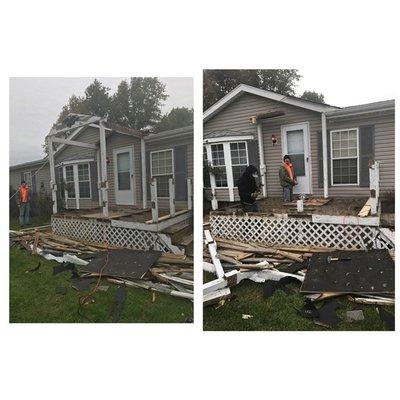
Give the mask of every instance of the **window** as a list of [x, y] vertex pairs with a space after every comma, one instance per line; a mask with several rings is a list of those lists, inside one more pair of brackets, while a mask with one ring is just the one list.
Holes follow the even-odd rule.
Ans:
[[69, 166], [65, 166], [65, 180], [67, 193], [69, 198], [75, 198], [75, 187], [74, 174], [74, 170], [73, 165], [67, 165]]
[[230, 143], [230, 149], [232, 169], [233, 178], [234, 186], [237, 186], [237, 182], [244, 172], [248, 165], [248, 160], [246, 142], [239, 142], [235, 143]]
[[359, 152], [358, 147], [359, 143], [358, 134], [358, 128], [353, 129], [341, 130], [335, 131], [331, 131], [331, 157], [332, 179], [332, 185], [358, 185], [358, 160]]
[[90, 164], [78, 164], [77, 169], [78, 167], [78, 175], [79, 193], [79, 197], [82, 198], [91, 198], [90, 178], [89, 165]]
[[215, 173], [215, 179], [216, 187], [226, 187], [228, 186], [226, 169], [224, 153], [224, 144], [211, 144], [212, 163], [213, 167], [217, 167]]
[[32, 185], [32, 175], [30, 171], [26, 172], [24, 172], [23, 175], [23, 179], [30, 188]]
[[173, 168], [173, 149], [160, 151], [151, 152], [151, 176], [156, 177], [157, 183], [157, 193], [158, 197], [163, 198], [169, 197], [169, 179], [172, 178], [174, 173]]
[[130, 156], [130, 152], [117, 153], [117, 176], [118, 190], [131, 190], [131, 177]]

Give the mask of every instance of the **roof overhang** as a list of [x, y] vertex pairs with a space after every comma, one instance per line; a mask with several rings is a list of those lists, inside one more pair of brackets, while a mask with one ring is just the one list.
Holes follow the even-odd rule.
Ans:
[[149, 135], [144, 137], [145, 142], [155, 142], [172, 138], [175, 139], [187, 137], [193, 137], [193, 127], [194, 126], [191, 125], [184, 127], [166, 131], [161, 131], [163, 132], [149, 134]]
[[280, 94], [270, 91], [253, 87], [245, 84], [241, 84], [235, 88], [203, 113], [203, 121], [205, 122], [213, 117], [227, 106], [245, 93], [251, 94], [272, 100], [286, 104], [302, 108], [321, 113], [332, 111], [337, 109], [337, 107], [313, 102], [290, 96]]
[[329, 119], [344, 118], [349, 117], [376, 114], [389, 113], [395, 111], [395, 100], [389, 100], [371, 103], [353, 106], [345, 107], [341, 109], [331, 111], [326, 113], [327, 118]]

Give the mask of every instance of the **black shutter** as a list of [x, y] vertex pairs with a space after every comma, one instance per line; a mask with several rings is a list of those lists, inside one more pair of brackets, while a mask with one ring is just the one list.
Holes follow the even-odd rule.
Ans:
[[174, 169], [175, 191], [175, 196], [176, 200], [187, 200], [187, 145], [179, 146], [174, 147]]
[[98, 201], [99, 199], [98, 192], [98, 188], [97, 186], [98, 182], [97, 163], [95, 162], [90, 162], [89, 165], [90, 171], [90, 175], [91, 183], [90, 181], [91, 189], [91, 195], [92, 201]]
[[150, 151], [146, 151], [146, 172], [147, 190], [147, 194], [148, 204], [151, 200], [151, 193], [150, 189], [151, 175], [151, 166], [150, 161], [151, 163], [150, 156]]
[[[318, 143], [318, 185], [319, 189], [324, 187], [323, 178], [323, 156], [322, 135], [322, 131], [317, 131]], [[328, 163], [327, 161], [328, 169], [328, 187], [332, 186], [331, 185], [331, 159], [330, 136], [330, 132], [331, 131], [327, 130], [327, 156]]]
[[360, 183], [360, 187], [369, 187], [369, 161], [374, 160], [375, 154], [375, 138], [374, 140], [375, 133], [375, 129], [374, 125], [370, 125], [366, 126], [359, 126], [359, 138], [360, 144], [359, 148], [360, 154], [359, 153]]
[[260, 170], [260, 166], [258, 150], [258, 144], [256, 140], [249, 140], [247, 143], [248, 157], [249, 165], [252, 165], [256, 167], [259, 172]]

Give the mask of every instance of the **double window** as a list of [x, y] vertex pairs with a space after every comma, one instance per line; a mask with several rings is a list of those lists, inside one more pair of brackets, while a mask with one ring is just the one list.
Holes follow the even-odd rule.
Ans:
[[29, 187], [32, 187], [32, 175], [30, 171], [26, 172], [23, 173], [23, 178], [26, 183]]
[[332, 185], [359, 185], [359, 135], [358, 128], [352, 128], [354, 129], [337, 130], [331, 131], [331, 165]]
[[[212, 144], [210, 145], [212, 166], [214, 170], [215, 186], [220, 188], [229, 187], [236, 187], [237, 182], [249, 164], [247, 146], [246, 142], [242, 141], [243, 142], [229, 142]], [[230, 182], [231, 178], [233, 182]]]
[[156, 178], [157, 182], [157, 196], [160, 198], [169, 198], [169, 179], [174, 177], [174, 167], [173, 152], [172, 148], [167, 150], [159, 151], [155, 151], [150, 153], [151, 163], [151, 176]]
[[81, 164], [73, 164], [64, 166], [59, 169], [60, 173], [60, 177], [62, 177], [65, 183], [65, 189], [66, 189], [68, 198], [75, 199], [78, 193], [80, 199], [91, 199], [91, 188], [90, 171], [90, 167], [88, 163], [83, 163]]

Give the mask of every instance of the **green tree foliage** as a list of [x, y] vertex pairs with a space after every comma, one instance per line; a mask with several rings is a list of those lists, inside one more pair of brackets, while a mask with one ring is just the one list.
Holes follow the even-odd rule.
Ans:
[[103, 117], [109, 116], [110, 112], [111, 100], [109, 94], [110, 88], [106, 87], [99, 81], [96, 79], [86, 88], [85, 93], [84, 104], [88, 112], [88, 114]]
[[157, 127], [157, 131], [164, 131], [178, 128], [186, 126], [193, 124], [193, 110], [186, 107], [177, 107], [172, 109], [169, 113], [163, 115]]
[[203, 77], [203, 89], [204, 93], [203, 102], [203, 107], [205, 110], [240, 84], [246, 84], [263, 89], [269, 90], [288, 95], [294, 95], [296, 86], [301, 77], [296, 69], [269, 69], [265, 70], [257, 69], [252, 70], [204, 70]]
[[60, 123], [66, 118], [68, 114], [73, 113], [84, 114], [88, 114], [88, 111], [84, 102], [84, 97], [77, 97], [77, 96], [73, 94], [69, 99], [67, 104], [62, 107], [62, 110], [59, 115], [57, 119], [56, 124]]
[[324, 99], [324, 95], [322, 93], [318, 93], [314, 91], [310, 91], [306, 90], [301, 96], [302, 99], [308, 100], [321, 103], [325, 103]]

